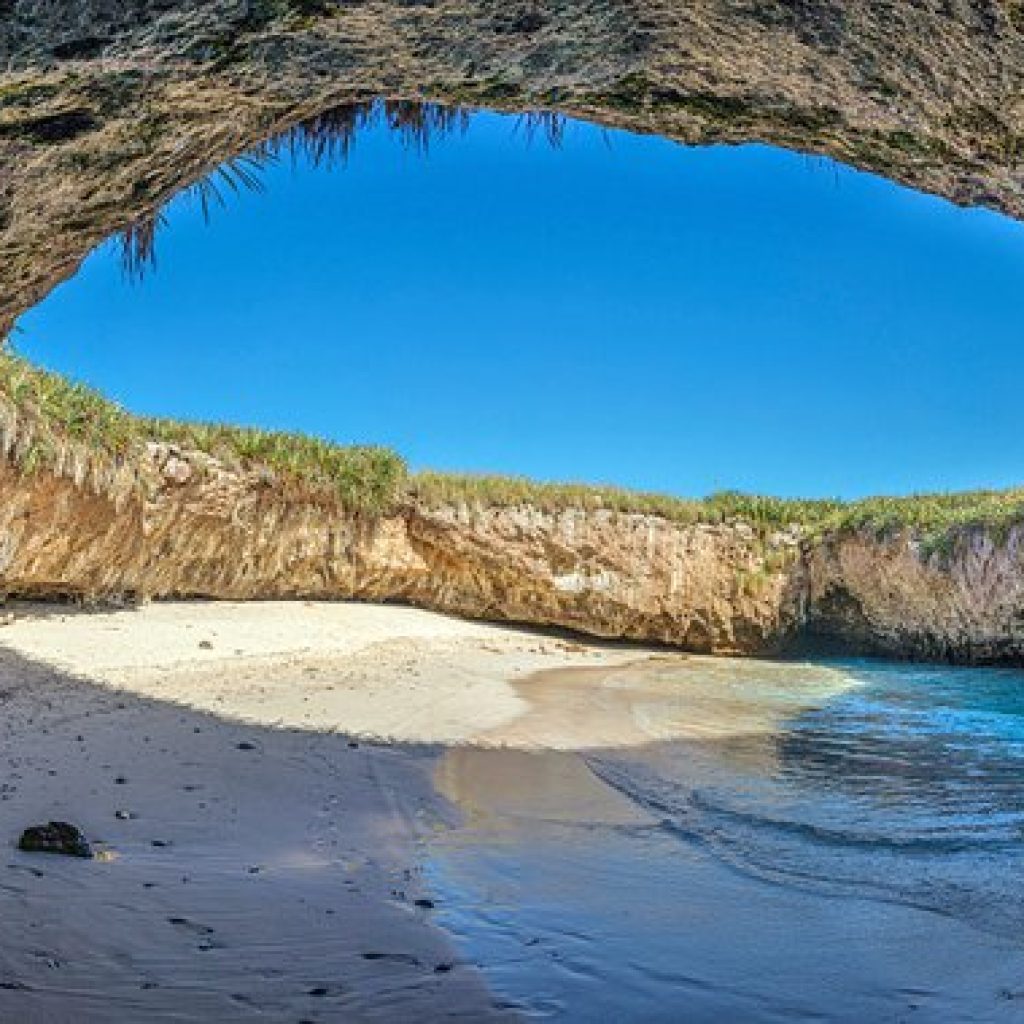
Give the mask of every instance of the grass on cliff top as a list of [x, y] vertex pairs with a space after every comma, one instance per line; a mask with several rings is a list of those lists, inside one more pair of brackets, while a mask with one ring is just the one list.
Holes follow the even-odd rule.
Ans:
[[161, 441], [204, 452], [230, 465], [264, 466], [287, 479], [335, 494], [349, 510], [372, 515], [383, 514], [410, 500], [433, 506], [456, 503], [495, 507], [530, 506], [549, 511], [573, 508], [655, 516], [683, 524], [743, 521], [762, 531], [794, 525], [815, 533], [863, 529], [881, 534], [910, 527], [936, 550], [960, 527], [981, 526], [1000, 531], [1024, 520], [1024, 489], [871, 498], [855, 501], [784, 499], [724, 491], [699, 500], [582, 484], [543, 483], [515, 477], [429, 473], [410, 475], [401, 456], [382, 447], [340, 445], [302, 435], [206, 423], [191, 423], [134, 416], [89, 387], [35, 367], [9, 350], [0, 350], [0, 399], [5, 399], [20, 423], [21, 444], [7, 443], [7, 450], [25, 473], [57, 467], [63, 445], [78, 443], [96, 455], [123, 461], [147, 441]]
[[887, 497], [881, 496], [847, 502], [830, 499], [787, 499], [725, 491], [698, 500], [581, 484], [541, 483], [521, 478], [422, 473], [410, 478], [408, 489], [412, 496], [428, 504], [463, 502], [500, 506], [529, 505], [549, 510], [568, 508], [600, 509], [650, 515], [685, 524], [743, 521], [763, 530], [797, 526], [814, 533], [866, 530], [880, 535], [903, 529], [912, 529], [931, 546], [938, 549], [953, 530], [977, 525], [1001, 531], [1016, 523], [1024, 523], [1024, 488]]
[[31, 431], [31, 441], [12, 450], [23, 471], [32, 472], [57, 466], [62, 448], [69, 442], [83, 444], [90, 452], [113, 459], [125, 459], [147, 441], [161, 441], [206, 453], [230, 465], [265, 466], [277, 474], [297, 482], [333, 492], [350, 510], [377, 515], [395, 505], [407, 476], [406, 464], [398, 455], [382, 447], [345, 446], [302, 435], [206, 423], [191, 423], [134, 416], [89, 387], [37, 368], [11, 352], [0, 352], [0, 396], [6, 397], [18, 415], [28, 418]]
[[823, 522], [843, 507], [839, 502], [824, 500], [792, 500], [722, 491], [702, 499], [689, 499], [660, 494], [639, 492], [615, 487], [572, 483], [544, 483], [518, 477], [422, 472], [410, 478], [408, 490], [413, 497], [427, 504], [464, 502], [497, 506], [529, 505], [550, 511], [572, 508], [650, 515], [685, 524], [722, 522], [739, 519], [757, 526], [771, 527], [793, 524], [806, 525]]

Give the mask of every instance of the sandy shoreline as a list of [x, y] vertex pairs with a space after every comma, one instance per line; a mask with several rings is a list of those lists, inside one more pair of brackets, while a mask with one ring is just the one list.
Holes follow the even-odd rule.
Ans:
[[[0, 632], [0, 835], [0, 1021], [54, 1024], [151, 1021], [277, 1022], [507, 1020], [531, 1014], [569, 1019], [676, 1020], [681, 1007], [693, 1020], [870, 1019], [1009, 1020], [1018, 1007], [1021, 948], [1017, 939], [984, 930], [919, 903], [916, 859], [879, 854], [895, 884], [900, 867], [912, 898], [874, 899], [878, 865], [861, 845], [794, 840], [803, 830], [762, 828], [760, 794], [785, 826], [785, 801], [810, 799], [830, 829], [858, 819], [844, 813], [833, 823], [833, 759], [847, 734], [821, 726], [864, 682], [841, 665], [687, 657], [471, 623], [403, 607], [293, 602], [286, 604], [175, 603], [105, 614], [26, 606]], [[74, 821], [106, 857], [88, 861], [19, 853], [14, 846], [22, 828], [51, 819]], [[978, 865], [967, 876], [983, 909], [998, 878]], [[876, 801], [871, 776], [864, 810], [886, 804], [885, 774]], [[959, 864], [937, 855], [924, 881]], [[793, 880], [775, 877], [793, 857]]]
[[[163, 604], [108, 614], [27, 605], [1, 633], [4, 774], [0, 819], [7, 850], [0, 890], [4, 923], [0, 951], [0, 1018], [31, 1021], [238, 1020], [500, 1019], [508, 1016], [471, 966], [460, 963], [444, 933], [432, 924], [418, 867], [418, 844], [453, 813], [430, 784], [438, 747], [499, 736], [529, 710], [513, 682], [543, 669], [620, 664], [638, 653], [465, 622], [406, 608], [296, 602], [288, 604]], [[21, 854], [12, 847], [22, 827], [56, 817], [76, 822], [111, 859], [87, 862]]]

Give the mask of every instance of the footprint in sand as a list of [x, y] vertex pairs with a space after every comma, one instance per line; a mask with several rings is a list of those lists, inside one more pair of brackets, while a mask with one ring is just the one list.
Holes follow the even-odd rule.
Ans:
[[363, 959], [371, 961], [386, 961], [396, 963], [400, 963], [411, 966], [421, 966], [420, 960], [411, 954], [401, 953], [373, 952], [364, 952], [362, 955]]
[[214, 929], [183, 917], [169, 917], [167, 920], [171, 925], [180, 930], [202, 938], [200, 948], [206, 950], [214, 947], [214, 943], [209, 937], [214, 935]]
[[329, 986], [317, 986], [308, 990], [307, 995], [314, 998], [319, 998], [338, 997], [345, 994], [346, 990], [343, 986], [337, 985], [331, 985]]
[[200, 924], [183, 917], [169, 917], [168, 922], [176, 927], [180, 927], [203, 934], [213, 934], [214, 930], [211, 927]]

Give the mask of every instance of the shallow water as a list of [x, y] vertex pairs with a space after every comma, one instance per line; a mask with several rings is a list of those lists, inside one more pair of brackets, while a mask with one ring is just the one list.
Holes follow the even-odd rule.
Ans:
[[[480, 963], [499, 997], [531, 1017], [571, 1020], [660, 1020], [995, 1021], [1024, 1019], [1024, 673], [844, 661], [812, 666], [692, 659], [634, 667], [610, 688], [636, 692], [632, 712], [656, 735], [658, 713], [672, 719], [669, 740], [585, 753], [451, 750], [438, 769], [438, 788], [463, 808], [465, 824], [432, 843], [428, 869], [444, 904], [443, 919], [468, 959]], [[560, 700], [583, 716], [578, 680], [567, 685], [536, 682], [534, 715], [557, 714]]]

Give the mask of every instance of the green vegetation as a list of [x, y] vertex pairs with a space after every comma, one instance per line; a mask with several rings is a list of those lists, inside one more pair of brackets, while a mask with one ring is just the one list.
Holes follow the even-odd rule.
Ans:
[[407, 489], [413, 497], [427, 504], [462, 502], [496, 506], [530, 505], [550, 511], [566, 508], [578, 508], [657, 516], [680, 524], [719, 523], [739, 519], [767, 529], [786, 525], [822, 523], [843, 506], [834, 501], [790, 500], [728, 492], [721, 492], [700, 500], [583, 484], [541, 483], [524, 478], [482, 475], [478, 476], [423, 472], [411, 478]]
[[910, 528], [922, 539], [926, 550], [946, 550], [954, 531], [971, 526], [986, 527], [1001, 536], [1011, 525], [1024, 522], [1024, 489], [911, 495], [903, 497], [874, 497], [848, 502], [836, 500], [786, 499], [728, 491], [715, 493], [703, 499], [689, 499], [591, 485], [542, 483], [522, 478], [423, 473], [411, 477], [407, 489], [413, 497], [428, 504], [464, 501], [485, 506], [531, 505], [546, 510], [574, 508], [652, 515], [683, 524], [745, 522], [762, 532], [796, 525], [811, 535], [863, 530], [882, 536]]
[[867, 530], [882, 535], [905, 529], [913, 530], [922, 540], [926, 552], [948, 553], [955, 534], [963, 528], [982, 527], [993, 533], [997, 539], [1002, 539], [1011, 526], [1024, 523], [1024, 487], [1010, 489], [909, 495], [904, 497], [873, 497], [841, 505], [833, 519], [822, 524], [825, 528], [841, 531]]
[[88, 387], [34, 367], [10, 351], [0, 352], [0, 430], [8, 456], [26, 473], [60, 469], [67, 448], [78, 445], [92, 458], [126, 466], [146, 442], [160, 441], [207, 453], [230, 467], [271, 470], [277, 482], [335, 496], [353, 513], [380, 516], [412, 500], [429, 506], [458, 503], [481, 507], [532, 506], [549, 512], [573, 508], [655, 516], [681, 524], [747, 522], [761, 534], [795, 525], [812, 535], [866, 530], [881, 536], [910, 528], [921, 538], [927, 551], [948, 552], [958, 529], [983, 526], [1001, 537], [1012, 524], [1024, 523], [1024, 489], [872, 498], [855, 501], [784, 499], [725, 491], [697, 500], [583, 484], [544, 483], [516, 477], [459, 475], [428, 472], [410, 475], [402, 458], [386, 448], [338, 445], [308, 436], [206, 423], [188, 423], [134, 416]]
[[147, 442], [160, 441], [207, 453], [232, 467], [266, 467], [285, 483], [291, 483], [336, 495], [351, 512], [377, 515], [396, 505], [408, 473], [402, 459], [384, 447], [344, 446], [302, 435], [203, 423], [186, 423], [133, 416], [94, 390], [32, 366], [18, 356], [7, 352], [0, 354], [0, 400], [7, 399], [15, 416], [29, 422], [23, 443], [12, 446], [11, 453], [24, 473], [59, 467], [65, 449], [76, 444], [84, 447], [92, 457], [124, 463]]

